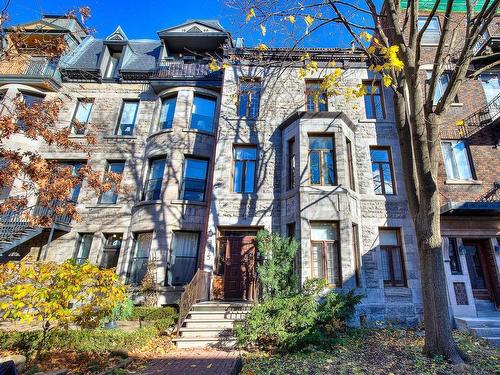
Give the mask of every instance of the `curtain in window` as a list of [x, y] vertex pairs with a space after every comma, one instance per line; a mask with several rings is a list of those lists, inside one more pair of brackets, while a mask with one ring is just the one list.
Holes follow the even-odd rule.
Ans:
[[130, 283], [134, 285], [139, 285], [146, 274], [150, 251], [151, 251], [152, 240], [153, 232], [147, 232], [138, 234], [135, 239], [135, 247], [134, 256], [132, 260], [131, 270], [130, 277]]
[[443, 155], [447, 177], [451, 179], [473, 179], [468, 153], [465, 143], [461, 141], [451, 141], [447, 142], [443, 142], [442, 145]]
[[198, 256], [198, 245], [199, 233], [193, 232], [175, 232], [172, 243], [172, 248], [170, 266], [168, 274], [168, 280], [170, 285], [183, 285], [189, 283], [193, 277], [196, 271]]

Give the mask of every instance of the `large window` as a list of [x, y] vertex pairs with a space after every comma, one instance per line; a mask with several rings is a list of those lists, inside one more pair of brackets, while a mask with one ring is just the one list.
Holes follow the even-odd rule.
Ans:
[[338, 227], [336, 223], [330, 223], [311, 223], [311, 250], [312, 278], [322, 278], [326, 279], [328, 283], [336, 286], [340, 286], [340, 262], [338, 240]]
[[388, 195], [395, 194], [394, 179], [394, 175], [390, 150], [388, 147], [370, 147], [370, 152], [372, 165], [373, 183], [375, 193], [381, 195]]
[[353, 159], [352, 146], [351, 142], [347, 137], [346, 139], [346, 147], [347, 159], [348, 185], [351, 190], [355, 191], [355, 181], [354, 172]]
[[111, 268], [115, 268], [117, 265], [120, 252], [122, 244], [123, 237], [123, 233], [109, 233], [104, 235], [104, 240], [101, 259], [100, 262], [100, 266], [107, 269]]
[[255, 179], [256, 163], [257, 151], [255, 146], [234, 146], [233, 187], [233, 191], [237, 193], [253, 193], [255, 190]]
[[[70, 161], [66, 162], [62, 162], [60, 163], [62, 167], [66, 168], [70, 168], [71, 174], [74, 176], [78, 176], [79, 170], [83, 167], [84, 163], [82, 162], [77, 162]], [[73, 202], [77, 202], [80, 193], [81, 187], [81, 181], [80, 183], [73, 187], [68, 198]]]
[[453, 179], [468, 180], [473, 179], [471, 164], [467, 147], [463, 141], [451, 141], [442, 141], [441, 145], [443, 153], [446, 173], [448, 179]]
[[161, 189], [165, 166], [165, 157], [160, 159], [151, 159], [149, 162], [149, 168], [148, 177], [145, 183], [143, 198], [143, 200], [147, 201], [154, 200], [159, 200], [161, 196]]
[[135, 126], [137, 112], [139, 104], [139, 101], [133, 100], [124, 100], [122, 105], [117, 128], [116, 133], [118, 135], [126, 135], [128, 136], [133, 135], [134, 126]]
[[332, 137], [322, 136], [309, 136], [309, 163], [310, 181], [311, 185], [335, 185], [334, 155], [334, 142]]
[[189, 158], [185, 158], [181, 195], [181, 199], [195, 201], [205, 201], [205, 195], [208, 161], [203, 159]]
[[[500, 92], [500, 73], [481, 73], [480, 77], [482, 85], [486, 98], [487, 103], [490, 103]], [[498, 106], [491, 106], [490, 110], [490, 114], [494, 117], [494, 115], [498, 116], [500, 110]], [[491, 113], [492, 110], [496, 113]]]
[[115, 78], [117, 75], [119, 62], [121, 57], [121, 52], [113, 52], [115, 53], [111, 53], [109, 59], [107, 67], [105, 73], [104, 78]]
[[[42, 95], [29, 92], [21, 92], [23, 102], [27, 108], [30, 108], [35, 105], [40, 103], [44, 100], [44, 96]], [[24, 132], [27, 128], [27, 124], [21, 119], [20, 118], [17, 122], [18, 127]]]
[[214, 120], [216, 104], [216, 99], [195, 94], [193, 103], [191, 119], [190, 128], [209, 132], [213, 131]]
[[295, 138], [291, 138], [287, 143], [287, 189], [293, 189], [295, 186], [295, 163], [296, 159], [295, 154]]
[[114, 173], [113, 177], [110, 176], [107, 178], [113, 187], [102, 194], [101, 195], [99, 201], [100, 203], [111, 204], [116, 204], [118, 196], [116, 192], [115, 184], [114, 175], [122, 175], [124, 169], [125, 161], [107, 161], [106, 174]]
[[[433, 104], [436, 105], [439, 101], [445, 92], [448, 86], [450, 79], [450, 74], [451, 73], [445, 72], [440, 75], [438, 82], [437, 81], [433, 98]], [[428, 88], [429, 90], [429, 86], [430, 80], [432, 76], [432, 71], [426, 71]], [[456, 103], [458, 103], [458, 96], [455, 96], [454, 100], [452, 100]]]
[[159, 129], [168, 129], [172, 128], [175, 112], [177, 96], [170, 96], [162, 99], [162, 104], [160, 116]]
[[131, 268], [129, 276], [128, 283], [134, 285], [140, 285], [145, 275], [147, 270], [147, 266], [151, 249], [152, 242], [153, 232], [144, 232], [135, 234], [134, 239], [134, 247], [133, 256], [131, 262]]
[[326, 91], [321, 89], [321, 81], [306, 81], [306, 107], [308, 112], [319, 112], [328, 111], [328, 97]]
[[79, 233], [78, 236], [76, 253], [75, 258], [76, 263], [80, 265], [84, 263], [88, 260], [92, 244], [93, 238], [93, 233]]
[[241, 81], [240, 85], [238, 103], [238, 115], [247, 117], [252, 118], [257, 118], [259, 114], [260, 95], [261, 87], [260, 82], [246, 81]]
[[405, 286], [405, 274], [401, 243], [400, 234], [399, 229], [379, 229], [379, 239], [382, 263], [382, 269], [384, 284], [384, 286], [401, 287]]
[[183, 285], [189, 283], [196, 272], [198, 256], [199, 233], [195, 232], [188, 232], [178, 231], [174, 233], [172, 244], [172, 248], [169, 273], [168, 278], [170, 285]]
[[72, 130], [73, 134], [81, 135], [85, 134], [86, 129], [86, 125], [88, 124], [90, 117], [93, 105], [93, 99], [78, 99], [76, 110], [73, 119], [72, 124]]
[[[432, 17], [429, 24], [427, 28], [424, 32], [421, 40], [422, 44], [438, 44], [440, 39], [441, 32], [438, 17]], [[418, 29], [422, 29], [428, 18], [428, 16], [422, 16], [418, 18]]]
[[365, 81], [363, 83], [365, 87], [366, 94], [364, 95], [365, 113], [367, 119], [385, 119], [385, 111], [384, 104], [382, 87], [380, 81]]

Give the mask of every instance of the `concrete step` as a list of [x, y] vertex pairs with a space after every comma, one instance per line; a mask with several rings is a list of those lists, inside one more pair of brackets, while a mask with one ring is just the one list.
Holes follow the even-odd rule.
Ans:
[[194, 320], [208, 320], [212, 319], [217, 320], [229, 319], [236, 320], [243, 320], [247, 314], [245, 312], [235, 311], [198, 311], [194, 311], [190, 311], [188, 317]]
[[482, 328], [473, 328], [469, 329], [477, 336], [482, 337], [499, 337], [500, 339], [500, 327], [486, 327]]
[[180, 337], [182, 338], [177, 338], [173, 339], [173, 341], [179, 349], [190, 348], [210, 347], [217, 348], [232, 348], [236, 345], [236, 341], [234, 338], [230, 338], [222, 340], [211, 338], [184, 338]]
[[248, 303], [235, 303], [213, 302], [204, 302], [200, 303], [194, 304], [191, 310], [194, 311], [237, 311], [246, 312], [251, 308], [252, 304]]
[[224, 328], [220, 329], [216, 328], [186, 328], [184, 327], [180, 329], [180, 337], [185, 338], [206, 338], [221, 339], [219, 338], [225, 339], [233, 336], [233, 332], [232, 328]]
[[208, 328], [218, 329], [233, 328], [235, 320], [229, 319], [218, 319], [220, 320], [214, 319], [207, 320], [199, 319], [194, 320], [189, 318], [185, 320], [184, 327], [187, 328], [199, 329]]
[[457, 325], [458, 329], [463, 330], [474, 328], [485, 328], [500, 327], [500, 319], [492, 318], [479, 318], [459, 317], [454, 319]]

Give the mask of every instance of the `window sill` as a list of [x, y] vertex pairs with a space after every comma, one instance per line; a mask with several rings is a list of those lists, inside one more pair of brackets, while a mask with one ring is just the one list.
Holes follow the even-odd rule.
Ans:
[[120, 208], [124, 207], [124, 204], [120, 203], [115, 204], [105, 203], [98, 203], [96, 204], [86, 205], [86, 208]]
[[482, 185], [482, 181], [474, 180], [470, 180], [452, 179], [447, 179], [445, 182], [446, 185]]
[[410, 288], [406, 286], [399, 286], [401, 287], [395, 286], [384, 286], [384, 292], [386, 295], [395, 296], [411, 296], [412, 292]]
[[216, 135], [212, 132], [207, 131], [203, 130], [195, 129], [187, 128], [189, 129], [182, 129], [182, 132], [191, 133], [197, 133], [211, 136], [215, 136]]
[[173, 128], [168, 128], [166, 129], [162, 129], [154, 132], [147, 137], [147, 141], [148, 140], [158, 135], [166, 133], [171, 133], [173, 132]]
[[84, 139], [88, 136], [85, 134], [70, 134], [68, 137], [68, 138], [73, 139]]
[[206, 207], [207, 206], [207, 202], [203, 201], [203, 202], [198, 201], [186, 200], [171, 200], [170, 203], [176, 205], [194, 205]]
[[107, 139], [137, 139], [137, 137], [133, 135], [109, 135], [102, 138]]
[[454, 102], [456, 103], [452, 103], [451, 102], [450, 107], [463, 107], [464, 105], [463, 103], [459, 102]]
[[439, 43], [421, 43], [421, 46], [424, 47], [438, 47], [439, 45]]
[[134, 204], [134, 208], [135, 207], [150, 205], [161, 204], [164, 202], [161, 200], [149, 200], [147, 201], [141, 201]]
[[384, 123], [391, 124], [394, 122], [386, 119], [360, 119], [359, 118], [358, 123], [379, 123], [386, 124]]

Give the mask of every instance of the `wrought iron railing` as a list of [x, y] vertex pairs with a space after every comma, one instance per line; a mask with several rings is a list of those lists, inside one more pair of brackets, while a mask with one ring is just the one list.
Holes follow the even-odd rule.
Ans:
[[4, 214], [0, 215], [0, 241], [10, 241], [20, 235], [24, 231], [33, 227], [30, 218], [42, 217], [51, 217], [54, 223], [59, 224], [69, 225], [71, 221], [70, 217], [66, 215], [54, 215], [53, 209], [46, 207], [37, 205], [35, 206], [15, 211], [10, 211]]
[[196, 62], [190, 63], [186, 63], [182, 61], [164, 60], [160, 60], [155, 70], [152, 74], [151, 78], [161, 79], [176, 78], [221, 78], [221, 71], [212, 71], [209, 67], [207, 63], [202, 63]]
[[31, 58], [27, 59], [19, 58], [0, 62], [0, 76], [4, 75], [13, 76], [42, 77], [59, 79], [57, 67], [57, 61], [44, 58]]
[[209, 299], [210, 281], [211, 273], [200, 269], [199, 268], [190, 283], [185, 286], [180, 298], [179, 305], [179, 315], [177, 325], [177, 337], [180, 333], [180, 330], [192, 307], [197, 302]]
[[461, 129], [459, 131], [463, 138], [467, 138], [483, 128], [487, 126], [497, 120], [500, 116], [500, 93], [495, 97], [485, 106], [457, 123]]

